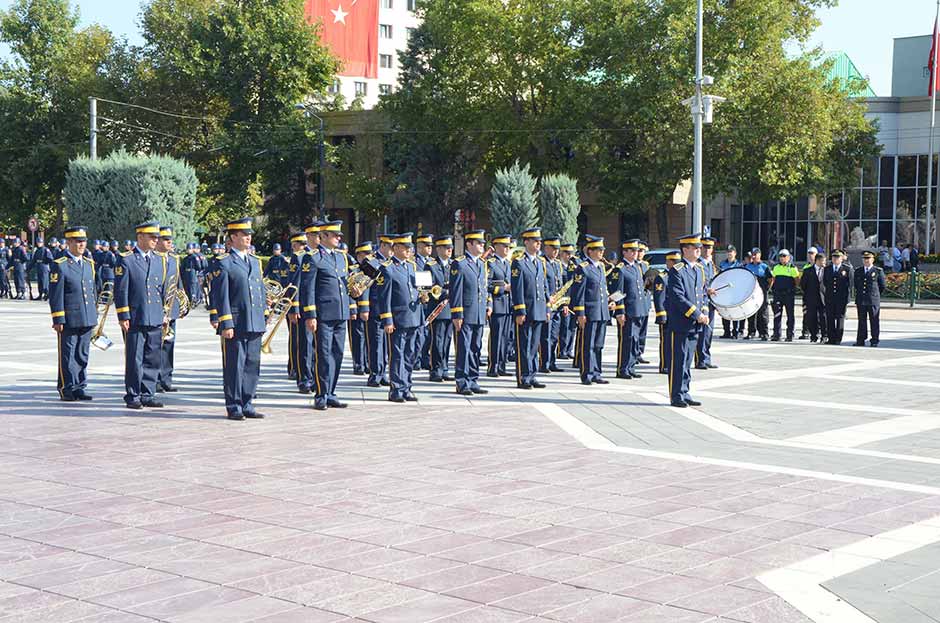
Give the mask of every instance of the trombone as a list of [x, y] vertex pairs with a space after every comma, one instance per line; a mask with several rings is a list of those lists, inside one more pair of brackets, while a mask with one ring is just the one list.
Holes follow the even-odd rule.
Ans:
[[277, 280], [266, 278], [262, 281], [265, 287], [268, 306], [271, 307], [284, 296], [284, 288]]
[[104, 329], [109, 311], [114, 301], [114, 283], [110, 281], [104, 282], [96, 303], [99, 320], [91, 339], [91, 344], [102, 351], [106, 351], [113, 345], [113, 341], [104, 334]]
[[269, 332], [263, 338], [262, 343], [261, 352], [265, 354], [271, 354], [273, 351], [271, 344], [273, 339], [283, 323], [286, 317], [292, 308], [294, 299], [297, 295], [297, 285], [291, 284], [282, 289], [281, 296], [271, 307], [267, 324], [271, 324], [272, 319], [276, 319]]

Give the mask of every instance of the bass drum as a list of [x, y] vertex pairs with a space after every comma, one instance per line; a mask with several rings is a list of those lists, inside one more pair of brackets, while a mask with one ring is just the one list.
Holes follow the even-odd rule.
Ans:
[[714, 295], [710, 296], [711, 303], [719, 315], [724, 319], [732, 321], [739, 321], [747, 319], [756, 313], [764, 303], [764, 294], [755, 275], [742, 266], [723, 271], [713, 278], [708, 287], [716, 291]]

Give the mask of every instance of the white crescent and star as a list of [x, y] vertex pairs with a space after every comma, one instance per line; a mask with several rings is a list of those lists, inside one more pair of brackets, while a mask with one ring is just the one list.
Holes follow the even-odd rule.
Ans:
[[344, 11], [341, 4], [340, 4], [336, 10], [331, 10], [334, 16], [334, 24], [339, 23], [346, 24], [345, 18], [349, 15], [349, 12]]

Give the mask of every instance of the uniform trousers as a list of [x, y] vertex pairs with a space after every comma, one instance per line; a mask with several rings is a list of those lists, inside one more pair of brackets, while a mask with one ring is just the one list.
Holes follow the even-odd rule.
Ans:
[[315, 368], [316, 372], [315, 381], [315, 398], [317, 402], [324, 402], [336, 398], [335, 392], [344, 355], [344, 345], [346, 334], [346, 320], [326, 321], [318, 320], [317, 329], [314, 335]]
[[841, 344], [843, 338], [846, 307], [840, 306], [826, 304], [826, 313], [828, 337], [828, 343], [835, 344]]
[[416, 348], [415, 370], [426, 369], [430, 362], [425, 360], [424, 355], [428, 344], [429, 336], [428, 328], [423, 324], [416, 330]]
[[297, 379], [297, 371], [299, 367], [298, 361], [299, 359], [299, 349], [297, 324], [288, 321], [288, 347], [287, 368], [288, 378]]
[[[158, 376], [158, 384], [164, 388], [171, 387], [172, 385], [174, 367], [175, 339], [163, 340], [161, 346], [161, 364]], [[170, 320], [170, 330], [175, 336], [176, 320]]]
[[517, 383], [521, 385], [531, 385], [535, 378], [539, 368], [539, 350], [541, 342], [541, 335], [547, 322], [526, 320], [522, 325], [516, 325], [516, 367]]
[[492, 314], [489, 321], [488, 354], [488, 363], [487, 372], [490, 374], [506, 373], [508, 357], [508, 342], [507, 337], [513, 321], [512, 316], [505, 314]]
[[670, 369], [671, 353], [671, 333], [666, 324], [658, 324], [660, 338], [659, 357], [659, 374], [668, 374]]
[[640, 334], [642, 327], [641, 318], [627, 316], [623, 326], [618, 326], [618, 354], [617, 375], [621, 377], [629, 376], [635, 373], [640, 353]]
[[64, 328], [62, 333], [58, 333], [59, 369], [57, 387], [61, 398], [71, 398], [77, 393], [83, 392], [87, 385], [86, 372], [89, 359], [90, 343], [94, 327], [82, 327], [80, 328]]
[[640, 331], [638, 341], [638, 358], [642, 358], [642, 356], [645, 352], [648, 333], [649, 321], [649, 313], [648, 312], [642, 316], [640, 322]]
[[756, 313], [747, 319], [748, 335], [753, 337], [756, 333], [763, 337], [768, 337], [769, 314], [767, 298], [767, 292], [764, 292], [764, 300]]
[[575, 355], [579, 357], [580, 367], [580, 374], [582, 382], [592, 382], [602, 378], [602, 352], [606, 335], [607, 321], [589, 321], [579, 332], [579, 346], [580, 353]]
[[714, 323], [715, 313], [713, 309], [709, 307], [708, 315], [709, 321], [707, 325], [702, 325], [699, 331], [695, 349], [695, 366], [707, 366], [711, 365], [711, 354], [710, 350], [714, 333]]
[[161, 346], [162, 338], [162, 326], [137, 326], [131, 325], [124, 335], [125, 343], [125, 388], [126, 392], [124, 398], [126, 404], [147, 404], [153, 401], [155, 396], [157, 379], [161, 368], [162, 350]]
[[10, 289], [10, 284], [8, 278], [7, 267], [0, 266], [0, 296], [11, 296]]
[[669, 329], [670, 349], [669, 390], [671, 402], [682, 402], [691, 398], [689, 391], [691, 376], [691, 367], [696, 345], [700, 331], [680, 332]]
[[36, 264], [37, 284], [39, 298], [46, 299], [48, 296], [49, 285], [50, 269], [47, 264]]
[[786, 331], [786, 337], [791, 339], [794, 335], [795, 327], [795, 293], [791, 292], [774, 296], [773, 307], [774, 320], [773, 323], [773, 338], [781, 338], [783, 313], [786, 309], [787, 320]]
[[812, 338], [824, 338], [827, 334], [825, 306], [820, 302], [812, 302], [805, 305], [804, 323], [804, 328]]
[[571, 358], [573, 355], [574, 340], [577, 329], [576, 320], [576, 316], [570, 313], [566, 316], [562, 311], [559, 335], [559, 340], [556, 357], [560, 359], [563, 358]]
[[878, 344], [880, 340], [880, 306], [876, 305], [857, 305], [858, 317], [858, 325], [856, 343], [864, 343], [868, 338], [868, 330], [869, 324], [871, 329], [871, 344]]
[[736, 338], [744, 332], [745, 326], [745, 321], [733, 321], [722, 318], [723, 334], [724, 337], [732, 337]]
[[223, 339], [223, 374], [226, 409], [228, 415], [242, 415], [247, 416], [255, 412], [252, 401], [256, 392], [260, 373], [261, 346], [263, 333], [253, 333], [237, 334], [231, 339]]
[[430, 328], [430, 345], [429, 378], [436, 381], [444, 378], [449, 372], [449, 362], [451, 343], [454, 333], [454, 328], [451, 320], [435, 319]]
[[562, 315], [560, 311], [551, 311], [549, 319], [545, 324], [540, 341], [540, 371], [547, 372], [557, 367], [556, 359], [562, 319]]
[[397, 327], [391, 335], [385, 335], [385, 341], [388, 354], [388, 373], [390, 381], [389, 394], [389, 399], [403, 398], [412, 393], [412, 376], [415, 362], [417, 331], [418, 327], [406, 328]]
[[470, 324], [464, 322], [456, 336], [455, 375], [457, 391], [480, 389], [479, 380], [479, 374], [481, 359], [482, 340], [484, 325], [480, 324]]
[[368, 383], [389, 382], [388, 362], [389, 358], [389, 346], [390, 342], [387, 338], [384, 330], [384, 326], [378, 319], [370, 314], [367, 324], [366, 336], [368, 351], [369, 373]]
[[296, 330], [297, 356], [296, 360], [297, 370], [297, 385], [299, 389], [313, 390], [315, 383], [315, 375], [316, 371], [314, 366], [315, 354], [314, 338], [312, 333], [308, 331], [302, 318], [296, 323]]
[[26, 292], [26, 271], [25, 266], [21, 263], [17, 262], [12, 266], [14, 267], [13, 276], [17, 297], [25, 296]]
[[354, 374], [363, 374], [368, 368], [365, 343], [365, 324], [361, 319], [351, 320], [348, 321], [348, 330], [350, 346], [350, 350], [353, 364], [353, 370]]

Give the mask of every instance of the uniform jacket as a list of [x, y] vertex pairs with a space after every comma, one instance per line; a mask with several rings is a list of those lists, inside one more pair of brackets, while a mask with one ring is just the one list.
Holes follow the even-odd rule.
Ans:
[[638, 318], [648, 314], [648, 308], [646, 304], [644, 282], [641, 263], [637, 262], [629, 265], [625, 260], [616, 264], [609, 281], [609, 292], [621, 292], [626, 296], [615, 307], [614, 312], [615, 316], [625, 315], [629, 318]]
[[823, 278], [825, 300], [828, 308], [844, 311], [850, 299], [853, 282], [853, 270], [843, 262], [836, 272], [834, 265], [832, 264], [826, 266]]
[[279, 282], [283, 286], [290, 284], [290, 264], [287, 258], [282, 255], [274, 255], [269, 260], [265, 269], [265, 278], [273, 279]]
[[329, 252], [324, 249], [307, 255], [301, 265], [301, 300], [302, 312], [304, 319], [320, 319], [327, 322], [348, 320], [351, 313], [355, 313], [356, 304], [350, 298], [348, 292], [349, 263], [347, 255], [338, 251]]
[[679, 333], [686, 333], [693, 332], [699, 326], [696, 321], [699, 314], [708, 314], [703, 272], [696, 267], [689, 266], [685, 261], [679, 261], [670, 269], [666, 285], [665, 307], [667, 312], [667, 323], [670, 329]]
[[653, 284], [652, 298], [655, 311], [656, 322], [659, 324], [665, 324], [667, 314], [665, 306], [666, 284], [666, 278], [662, 272], [657, 271]]
[[50, 270], [51, 266], [54, 261], [54, 257], [51, 251], [48, 247], [42, 246], [44, 247], [37, 247], [34, 251], [31, 258], [31, 264], [39, 271], [46, 271]]
[[115, 268], [115, 282], [114, 291], [116, 312], [120, 320], [129, 320], [132, 326], [156, 327], [164, 323], [163, 297], [168, 273], [167, 258], [155, 252], [151, 252], [149, 261], [138, 248], [130, 252], [122, 253]]
[[[442, 300], [446, 300], [449, 296], [451, 280], [451, 269], [455, 260], [452, 258], [445, 266], [439, 258], [430, 258], [427, 263], [427, 268], [431, 271], [433, 279], [435, 285], [440, 285], [443, 289]], [[436, 320], [452, 320], [450, 305], [444, 307], [441, 313], [437, 316]], [[429, 301], [429, 306], [433, 309], [440, 305], [440, 300], [435, 304]]]
[[756, 276], [763, 291], [766, 293], [770, 285], [771, 273], [771, 269], [767, 264], [762, 262], [758, 264], [751, 263], [749, 262], [743, 266]]
[[492, 303], [492, 315], [504, 316], [512, 313], [512, 298], [510, 292], [506, 286], [511, 286], [511, 265], [509, 259], [495, 257], [488, 260], [488, 268], [489, 272], [488, 289]]
[[535, 257], [530, 259], [528, 255], [523, 255], [513, 261], [511, 265], [511, 297], [514, 316], [525, 316], [529, 322], [545, 322], [548, 314], [547, 300], [550, 294], [548, 290], [547, 263], [543, 257]]
[[210, 294], [213, 309], [217, 311], [218, 330], [234, 329], [236, 337], [265, 332], [267, 306], [266, 291], [263, 281], [263, 273], [260, 259], [253, 255], [248, 255], [246, 262], [234, 252], [220, 255], [210, 267], [212, 271], [212, 282]]
[[798, 268], [791, 263], [785, 264], [780, 263], [774, 266], [771, 272], [774, 280], [772, 286], [772, 290], [775, 296], [789, 296], [795, 293], [797, 282], [801, 279], [801, 274]]
[[420, 304], [415, 279], [415, 266], [412, 262], [399, 260], [394, 257], [382, 264], [381, 274], [377, 277], [375, 285], [376, 311], [380, 322], [385, 326], [393, 325], [398, 329], [418, 328], [421, 324]]
[[880, 299], [885, 287], [885, 276], [883, 270], [877, 266], [873, 266], [866, 275], [864, 266], [854, 271], [855, 303], [858, 305], [864, 305], [876, 307], [880, 306]]
[[559, 259], [551, 260], [543, 256], [546, 266], [547, 295], [550, 298], [552, 294], [562, 287], [566, 280], [566, 269]]
[[29, 256], [24, 246], [21, 245], [17, 247], [13, 247], [12, 252], [12, 261], [14, 265], [20, 265], [24, 267], [29, 261]]
[[[479, 258], [475, 261], [466, 256], [461, 256], [451, 263], [449, 300], [452, 319], [462, 319], [469, 325], [483, 325], [486, 321], [486, 313], [489, 305], [488, 284], [488, 269], [485, 261]], [[515, 282], [511, 289], [515, 292]]]
[[5, 269], [9, 266], [12, 261], [12, 254], [10, 248], [3, 246], [5, 247], [0, 248], [0, 269]]
[[87, 328], [97, 324], [97, 319], [95, 288], [95, 270], [92, 263], [84, 260], [80, 264], [70, 256], [66, 255], [54, 261], [50, 276], [49, 301], [53, 323], [70, 329]]
[[181, 275], [185, 277], [186, 283], [194, 283], [197, 281], [198, 275], [201, 269], [201, 259], [197, 254], [194, 253], [188, 254], [181, 259]]
[[579, 317], [586, 317], [589, 321], [596, 322], [600, 321], [607, 322], [610, 318], [610, 312], [608, 306], [609, 295], [606, 278], [606, 271], [603, 264], [596, 266], [589, 261], [583, 261], [577, 265], [573, 275], [574, 282], [571, 289], [571, 309]]
[[[369, 307], [374, 313], [379, 307], [378, 297], [380, 288], [376, 287], [378, 284], [378, 277], [376, 277], [376, 283], [362, 295], [369, 301]], [[383, 254], [376, 252], [370, 257], [382, 263], [386, 263], [390, 258], [386, 258]]]
[[294, 297], [292, 305], [292, 313], [301, 314], [301, 306], [300, 301], [302, 296], [301, 287], [301, 265], [304, 260], [305, 256], [313, 252], [306, 245], [303, 250], [292, 254], [289, 261], [288, 270], [288, 285], [294, 285], [298, 290], [297, 296]]

